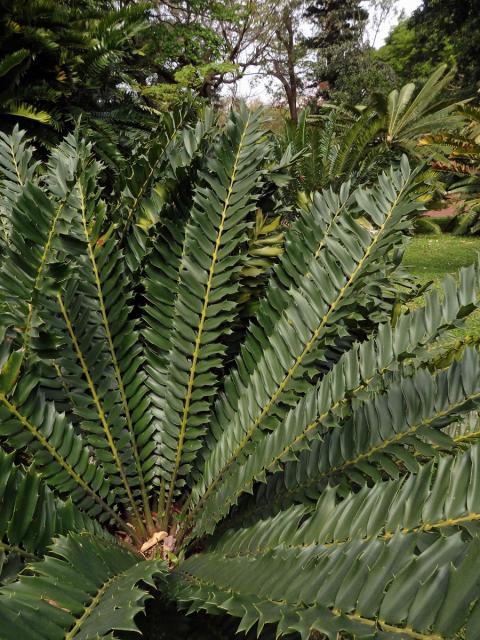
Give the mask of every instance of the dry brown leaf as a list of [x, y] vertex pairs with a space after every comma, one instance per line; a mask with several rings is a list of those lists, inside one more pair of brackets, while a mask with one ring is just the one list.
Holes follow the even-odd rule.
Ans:
[[140, 550], [143, 553], [151, 548], [163, 540], [168, 537], [168, 533], [165, 531], [160, 531], [154, 533], [151, 538], [144, 542]]
[[69, 609], [62, 607], [56, 600], [50, 599], [45, 599], [45, 600], [48, 604], [65, 612], [70, 613], [71, 613]]

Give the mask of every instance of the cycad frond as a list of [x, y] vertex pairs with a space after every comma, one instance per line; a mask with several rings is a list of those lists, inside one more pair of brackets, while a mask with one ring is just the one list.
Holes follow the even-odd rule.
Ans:
[[[384, 565], [386, 594], [377, 594], [378, 618], [375, 622], [379, 629], [395, 631], [408, 637], [418, 638], [422, 631], [428, 637], [444, 628], [447, 637], [456, 630], [435, 599], [446, 597], [444, 605], [451, 604], [457, 596], [449, 582], [457, 588], [456, 571], [448, 568], [450, 563], [465, 552], [458, 527], [475, 536], [480, 518], [480, 503], [476, 479], [480, 463], [480, 451], [477, 446], [460, 455], [444, 457], [423, 467], [420, 472], [395, 481], [379, 482], [371, 490], [367, 486], [339, 501], [334, 488], [327, 489], [317, 503], [313, 514], [306, 519], [304, 506], [296, 506], [259, 522], [251, 527], [228, 532], [215, 543], [210, 558], [189, 561], [178, 571], [179, 595], [188, 593], [188, 600], [202, 606], [203, 598], [196, 599], [208, 570], [231, 578], [222, 584], [215, 577], [202, 585], [209, 592], [208, 603], [220, 604], [223, 590], [235, 590], [244, 608], [232, 606], [232, 613], [238, 617], [254, 615], [254, 610], [259, 606], [256, 620], [262, 625], [262, 598], [256, 599], [258, 586], [254, 581], [255, 570], [272, 590], [267, 599], [277, 599], [273, 590], [278, 586], [268, 582], [257, 561], [261, 558], [276, 558], [282, 567], [276, 577], [289, 571], [288, 550], [296, 555], [297, 567], [301, 566], [301, 582], [291, 575], [278, 587], [284, 592], [280, 600], [285, 601], [292, 579], [296, 589], [304, 585], [299, 599], [305, 604], [305, 593], [325, 594], [330, 601], [319, 602], [331, 608], [330, 614], [351, 613], [353, 605], [358, 608], [350, 620], [373, 617], [376, 609], [364, 608], [368, 585], [360, 586], [375, 574], [374, 560], [379, 553], [383, 564], [389, 555], [384, 552], [391, 543], [397, 550], [410, 548], [413, 552], [402, 566]], [[468, 619], [476, 588], [473, 576], [468, 585], [471, 595], [457, 612], [457, 630]], [[420, 576], [433, 570], [442, 567], [436, 580], [426, 575], [433, 583], [426, 589]], [[326, 611], [318, 613], [318, 631], [324, 631], [330, 617]], [[429, 606], [434, 605], [433, 617], [429, 618], [424, 607], [414, 605], [424, 595]], [[422, 558], [421, 532], [429, 536], [428, 553]], [[315, 580], [324, 580], [334, 573], [338, 580], [320, 586]], [[330, 570], [322, 570], [325, 559], [331, 554], [339, 555], [330, 561]], [[474, 634], [475, 616], [471, 616], [467, 633]], [[232, 581], [245, 576], [244, 586], [235, 588]], [[244, 563], [243, 572], [235, 574], [236, 561]], [[345, 600], [350, 589], [355, 595], [349, 604]], [[468, 560], [478, 562], [478, 548]], [[283, 612], [279, 608], [277, 620], [282, 624]], [[469, 580], [465, 562], [463, 579]], [[232, 565], [221, 570], [221, 562]], [[354, 550], [361, 551], [355, 562]], [[356, 631], [361, 637], [361, 624]], [[344, 628], [353, 632], [354, 626]], [[295, 611], [302, 619], [302, 611]], [[341, 574], [335, 574], [337, 565]]]
[[202, 426], [206, 419], [218, 381], [217, 372], [221, 366], [224, 347], [219, 339], [232, 323], [234, 317], [235, 301], [231, 299], [239, 286], [234, 284], [240, 273], [242, 264], [239, 252], [241, 244], [246, 242], [248, 215], [253, 212], [260, 193], [260, 174], [258, 167], [268, 150], [261, 127], [260, 114], [244, 111], [228, 124], [226, 132], [208, 166], [209, 172], [201, 175], [206, 185], [196, 189], [191, 218], [185, 229], [184, 247], [179, 269], [180, 276], [172, 329], [170, 361], [165, 399], [165, 439], [161, 444], [161, 455], [169, 489], [166, 508], [168, 513], [177, 487], [183, 486], [184, 481], [181, 477], [187, 475], [201, 443]]
[[176, 113], [165, 115], [160, 123], [155, 141], [134, 165], [123, 187], [117, 214], [121, 220], [121, 237], [125, 242], [127, 266], [134, 272], [144, 258], [148, 250], [148, 234], [154, 225], [159, 222], [164, 204], [174, 195], [180, 194], [181, 199], [186, 196], [182, 192], [182, 178], [195, 168], [195, 163], [204, 151], [214, 128], [214, 119], [213, 112], [207, 108], [202, 119], [198, 121], [194, 127], [188, 126], [189, 109], [185, 108]]
[[401, 143], [413, 141], [421, 135], [429, 133], [434, 134], [447, 129], [454, 130], [459, 128], [464, 120], [457, 108], [460, 103], [444, 98], [445, 90], [451, 82], [454, 76], [454, 71], [447, 71], [447, 65], [440, 65], [427, 80], [415, 95], [415, 85], [411, 83], [406, 85], [399, 91], [394, 91], [389, 94], [385, 113], [387, 142], [391, 144], [396, 142]]
[[16, 102], [14, 103], [10, 103], [4, 107], [4, 112], [9, 115], [18, 117], [22, 119], [32, 120], [45, 125], [57, 126], [52, 117], [52, 114], [44, 110], [40, 110], [25, 102]]
[[114, 491], [106, 478], [101, 465], [93, 462], [91, 454], [84, 440], [67, 420], [64, 414], [59, 414], [52, 403], [47, 403], [40, 392], [36, 391], [38, 381], [34, 373], [27, 373], [17, 381], [18, 374], [21, 364], [18, 352], [13, 352], [3, 370], [2, 389], [0, 393], [0, 407], [1, 417], [0, 434], [11, 447], [18, 449], [26, 448], [29, 454], [35, 457], [35, 466], [48, 485], [57, 490], [63, 496], [71, 495], [74, 504], [79, 504], [88, 515], [101, 516], [115, 519], [120, 526], [125, 526], [111, 506], [115, 497]]
[[0, 450], [0, 498], [2, 506], [0, 522], [0, 584], [4, 575], [11, 580], [16, 570], [23, 569], [23, 563], [40, 558], [51, 543], [54, 536], [63, 535], [80, 530], [85, 530], [101, 537], [110, 536], [96, 520], [90, 518], [76, 507], [70, 499], [63, 501], [57, 498], [36, 472], [34, 467], [25, 470], [20, 466], [14, 464], [14, 453], [8, 454]]
[[[142, 582], [151, 587], [155, 586], [154, 578], [165, 573], [165, 564], [160, 561], [143, 561], [135, 554], [117, 545], [84, 533], [57, 538], [46, 558], [31, 567], [33, 575], [21, 577], [19, 586], [5, 586], [0, 591], [0, 613], [2, 617], [2, 636], [7, 640], [18, 638], [19, 633], [27, 640], [39, 638], [38, 629], [51, 640], [63, 638], [70, 640], [103, 636], [114, 630], [138, 631], [133, 617], [143, 609], [148, 596], [144, 586], [136, 586]], [[115, 602], [115, 608], [111, 607], [110, 602]], [[22, 616], [17, 615], [21, 606]]]
[[447, 537], [436, 538], [425, 549], [421, 533], [403, 534], [398, 530], [390, 539], [350, 540], [341, 545], [300, 545], [282, 544], [257, 551], [253, 548], [245, 551], [208, 551], [187, 560], [174, 574], [173, 594], [181, 602], [189, 603], [189, 611], [204, 609], [210, 612], [226, 612], [240, 619], [239, 630], [247, 631], [257, 624], [259, 634], [266, 624], [278, 624], [277, 633], [281, 636], [296, 632], [305, 640], [315, 631], [333, 639], [346, 632], [357, 638], [386, 637], [421, 638], [441, 638], [452, 637], [466, 626], [466, 638], [476, 638], [478, 609], [475, 605], [478, 592], [478, 575], [473, 566], [479, 562], [480, 539], [476, 537], [464, 543], [460, 533]]
[[[344, 450], [352, 436], [348, 425], [342, 429], [337, 428], [351, 415], [352, 406], [365, 404], [364, 410], [380, 412], [378, 392], [391, 384], [389, 376], [401, 366], [402, 360], [425, 359], [427, 345], [433, 342], [446, 327], [452, 326], [467, 312], [480, 303], [479, 288], [472, 284], [479, 281], [478, 273], [472, 267], [461, 272], [461, 280], [458, 291], [451, 276], [444, 281], [446, 296], [442, 305], [436, 292], [432, 291], [426, 299], [426, 304], [409, 315], [401, 315], [395, 327], [388, 324], [381, 325], [373, 338], [357, 344], [344, 354], [316, 386], [310, 388], [275, 430], [257, 439], [255, 450], [244, 464], [235, 466], [224, 478], [219, 489], [205, 505], [202, 518], [211, 527], [227, 514], [231, 506], [236, 503], [241, 495], [252, 490], [254, 482], [265, 481], [267, 474], [281, 471], [280, 478], [270, 477], [283, 505], [289, 498], [303, 501], [307, 495], [310, 500], [321, 483], [319, 474], [322, 452], [328, 452], [330, 457], [323, 464], [332, 465], [332, 451]], [[384, 451], [375, 456], [375, 463], [386, 465], [384, 472], [398, 474], [396, 467], [390, 463]], [[273, 510], [276, 504], [267, 488], [266, 510]], [[431, 434], [448, 446], [449, 437]], [[200, 521], [196, 526], [199, 531], [208, 526]], [[363, 464], [367, 472], [375, 473], [375, 469]], [[368, 412], [368, 424], [374, 419]], [[469, 360], [467, 369], [471, 370], [472, 364]], [[342, 439], [339, 445], [337, 435]]]
[[37, 164], [32, 162], [33, 150], [26, 138], [25, 133], [15, 126], [11, 134], [7, 136], [0, 131], [0, 187], [2, 195], [2, 200], [0, 206], [0, 224], [2, 240], [2, 246], [5, 247], [11, 231], [11, 225], [10, 221], [12, 209], [21, 194], [25, 184], [33, 180]]

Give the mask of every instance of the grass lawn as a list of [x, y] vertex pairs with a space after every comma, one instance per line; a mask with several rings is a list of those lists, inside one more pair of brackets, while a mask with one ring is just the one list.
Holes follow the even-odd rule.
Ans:
[[[426, 235], [418, 235], [413, 238], [406, 252], [404, 259], [404, 265], [423, 283], [433, 280], [436, 286], [440, 286], [442, 278], [448, 273], [455, 273], [463, 266], [467, 266], [476, 261], [478, 252], [480, 252], [480, 237], [461, 237], [448, 234], [443, 234], [438, 236]], [[480, 311], [476, 311], [467, 321], [465, 328], [456, 330], [451, 335], [452, 340], [468, 335], [480, 336]]]

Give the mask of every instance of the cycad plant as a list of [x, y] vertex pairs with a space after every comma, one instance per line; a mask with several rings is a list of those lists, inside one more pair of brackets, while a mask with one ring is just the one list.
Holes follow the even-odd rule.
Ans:
[[[118, 637], [135, 629], [135, 618], [156, 591], [188, 612], [200, 610], [237, 619], [242, 632], [276, 630], [277, 637], [479, 638], [480, 453], [473, 433], [452, 438], [444, 429], [480, 401], [480, 360], [475, 350], [466, 350], [441, 370], [429, 349], [446, 327], [455, 326], [478, 305], [479, 273], [475, 266], [445, 280], [442, 298], [434, 291], [425, 296], [425, 305], [407, 314], [399, 311], [399, 257], [417, 209], [418, 181], [404, 160], [370, 189], [316, 192], [286, 233], [283, 251], [265, 285], [252, 286], [249, 260], [278, 254], [278, 226], [258, 247], [259, 210], [280, 199], [285, 176], [273, 162], [271, 144], [260, 113], [240, 109], [212, 139], [189, 198], [184, 190], [162, 204], [160, 216], [144, 225], [159, 185], [136, 191], [134, 179], [114, 206], [98, 187], [100, 168], [87, 145], [70, 136], [56, 151], [40, 173], [29, 164], [28, 148], [21, 145], [2, 184], [6, 222], [0, 281], [2, 339], [0, 389], [0, 546], [3, 556], [0, 614], [1, 640]], [[245, 323], [245, 287], [258, 301], [247, 327]]]
[[[465, 121], [465, 116], [456, 97], [446, 91], [454, 76], [454, 71], [447, 72], [447, 65], [440, 65], [424, 84], [417, 88], [414, 82], [385, 94], [375, 93], [367, 106], [352, 109], [339, 105], [327, 105], [316, 115], [310, 115], [308, 108], [300, 114], [298, 125], [287, 121], [283, 141], [291, 143], [298, 152], [304, 149], [307, 153], [297, 172], [304, 189], [311, 190], [332, 186], [336, 189], [347, 179], [359, 184], [372, 181], [379, 172], [404, 153], [416, 161], [425, 159], [425, 146], [418, 143], [422, 138], [459, 130]], [[424, 176], [432, 182], [435, 175]]]
[[449, 183], [448, 192], [463, 201], [467, 211], [456, 218], [454, 226], [454, 233], [461, 235], [480, 232], [479, 216], [480, 204], [480, 107], [472, 105], [462, 105], [459, 109], [460, 114], [465, 118], [466, 123], [462, 131], [452, 133], [446, 132], [435, 135], [424, 136], [419, 143], [430, 153], [433, 166], [444, 174]]

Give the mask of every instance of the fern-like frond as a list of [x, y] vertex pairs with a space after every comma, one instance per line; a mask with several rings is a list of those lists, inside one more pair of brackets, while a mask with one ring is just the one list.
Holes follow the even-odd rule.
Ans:
[[[472, 535], [478, 530], [480, 519], [480, 507], [477, 478], [480, 462], [480, 448], [476, 445], [465, 452], [455, 456], [440, 456], [438, 461], [425, 464], [417, 474], [410, 474], [400, 479], [377, 483], [371, 488], [365, 486], [357, 493], [352, 493], [336, 505], [334, 497], [335, 490], [330, 488], [321, 497], [314, 514], [304, 523], [295, 538], [295, 544], [307, 545], [313, 542], [341, 544], [354, 538], [369, 539], [375, 537], [389, 539], [400, 529], [403, 535], [416, 531], [421, 531], [448, 535], [459, 528], [464, 529]], [[344, 517], [349, 511], [349, 518]]]
[[[442, 330], [455, 324], [463, 315], [480, 303], [480, 278], [473, 266], [460, 272], [460, 283], [458, 288], [452, 276], [447, 277], [444, 283], [445, 299], [442, 304], [436, 291], [429, 292], [424, 306], [407, 315], [401, 315], [395, 327], [388, 324], [380, 325], [377, 335], [347, 351], [317, 385], [308, 390], [295, 407], [286, 415], [285, 420], [270, 433], [266, 433], [257, 439], [255, 449], [241, 465], [235, 465], [224, 478], [220, 487], [205, 504], [195, 530], [199, 534], [210, 531], [217, 522], [228, 513], [230, 507], [235, 504], [242, 493], [252, 491], [254, 482], [265, 481], [267, 474], [281, 470], [286, 465], [282, 474], [284, 482], [279, 485], [281, 501], [287, 502], [292, 487], [288, 479], [301, 477], [311, 470], [312, 452], [318, 449], [317, 443], [312, 441], [328, 430], [337, 427], [345, 421], [351, 411], [352, 404], [361, 402], [389, 384], [389, 372], [397, 370], [403, 360], [429, 358], [426, 347], [434, 341]], [[274, 507], [270, 494], [265, 509]], [[303, 451], [299, 464], [295, 458]], [[258, 499], [263, 493], [257, 492]]]
[[[152, 413], [156, 422], [155, 432], [156, 452], [155, 468], [157, 477], [162, 476], [166, 479], [160, 464], [161, 432], [165, 417], [165, 396], [168, 378], [167, 374], [170, 363], [171, 340], [175, 311], [175, 304], [179, 283], [179, 269], [182, 257], [185, 234], [185, 212], [177, 206], [171, 211], [165, 212], [163, 217], [165, 222], [159, 229], [152, 247], [146, 259], [144, 286], [146, 302], [144, 309], [145, 327], [141, 333], [146, 343], [146, 370], [148, 374], [147, 384], [149, 388], [152, 405]], [[175, 223], [170, 224], [174, 219]]]
[[21, 194], [26, 183], [33, 181], [36, 168], [38, 163], [32, 162], [33, 150], [30, 142], [25, 138], [26, 134], [16, 125], [10, 135], [0, 132], [0, 190], [2, 194], [2, 200], [0, 206], [0, 219], [4, 246], [10, 234], [10, 218], [12, 209]]
[[[272, 518], [267, 518], [250, 527], [226, 532], [213, 546], [213, 558], [241, 559], [247, 564], [260, 556], [275, 557], [282, 547], [298, 551], [298, 563], [306, 562], [302, 566], [302, 578], [320, 544], [327, 553], [339, 554], [331, 566], [338, 566], [345, 550], [354, 545], [365, 550], [370, 541], [379, 553], [384, 542], [402, 538], [406, 543], [419, 533], [423, 534], [422, 548], [428, 548], [431, 561], [448, 564], [452, 550], [460, 551], [462, 542], [459, 530], [463, 530], [468, 538], [477, 534], [480, 518], [480, 496], [476, 479], [480, 468], [480, 449], [476, 446], [463, 454], [443, 457], [422, 467], [421, 472], [393, 481], [376, 483], [372, 488], [365, 486], [357, 493], [352, 493], [339, 502], [334, 488], [327, 488], [322, 494], [312, 514], [306, 518], [304, 506], [291, 507]], [[426, 611], [422, 607], [418, 612], [418, 623], [425, 625], [416, 629], [413, 622], [418, 605], [417, 599], [426, 595], [420, 576], [422, 564], [421, 555], [415, 552], [406, 568], [395, 571], [385, 596], [380, 614], [382, 621], [388, 624], [406, 624], [405, 637], [417, 637], [414, 631], [422, 631], [431, 638], [433, 619], [424, 618]], [[354, 563], [350, 573], [346, 565], [343, 583], [345, 589], [352, 588], [358, 578], [358, 589], [362, 581], [366, 581], [373, 567], [366, 571], [361, 562]], [[443, 612], [438, 608], [440, 624], [451, 625], [459, 612]], [[468, 607], [465, 602], [463, 617], [456, 620], [462, 627], [468, 617]], [[469, 632], [475, 629], [475, 615], [470, 621]], [[360, 601], [366, 596], [363, 590], [356, 592]], [[330, 597], [334, 598], [335, 583], [330, 583], [332, 590]], [[469, 589], [478, 588], [478, 584], [469, 584]], [[336, 606], [342, 600], [337, 592]], [[309, 579], [302, 582], [308, 590]], [[450, 592], [451, 601], [456, 597]], [[440, 581], [434, 584], [437, 589]], [[408, 628], [410, 622], [414, 628]]]
[[165, 574], [165, 564], [159, 561], [146, 561], [137, 555], [118, 545], [85, 533], [58, 538], [43, 561], [30, 566], [32, 575], [22, 577], [19, 582], [0, 588], [0, 613], [2, 621], [2, 637], [8, 640], [21, 637], [27, 640], [38, 640], [41, 636], [51, 639], [78, 640], [105, 636], [115, 630], [138, 632], [134, 619], [139, 612], [143, 611], [146, 600], [151, 597], [141, 583], [155, 588], [155, 579]]
[[29, 104], [24, 102], [16, 102], [4, 107], [4, 112], [12, 116], [16, 116], [24, 119], [36, 121], [44, 125], [58, 126], [52, 116], [52, 114], [43, 110], [40, 110]]
[[413, 141], [421, 135], [429, 133], [433, 134], [447, 129], [454, 130], [460, 127], [464, 121], [463, 117], [457, 108], [460, 103], [444, 98], [444, 92], [452, 80], [455, 72], [454, 70], [447, 71], [447, 65], [442, 64], [431, 75], [415, 95], [415, 85], [411, 83], [407, 84], [399, 91], [394, 91], [389, 94], [386, 126], [388, 143], [397, 142]]
[[[111, 233], [103, 234], [104, 211], [96, 184], [98, 168], [92, 165], [83, 173], [76, 186], [78, 205], [72, 218], [72, 241], [70, 245], [77, 258], [76, 270], [78, 274], [57, 297], [66, 332], [65, 340], [74, 347], [61, 358], [61, 366], [72, 387], [77, 390], [85, 388], [92, 401], [77, 410], [84, 420], [83, 424], [92, 445], [103, 447], [108, 460], [108, 472], [119, 477], [134, 515], [140, 520], [133, 489], [138, 486], [148, 526], [152, 527], [148, 495], [148, 487], [152, 477], [146, 474], [152, 466], [151, 461], [153, 428], [149, 408], [148, 389], [144, 382], [142, 349], [135, 324], [129, 317], [131, 293], [126, 290], [128, 281], [121, 253], [114, 251], [116, 243]], [[92, 412], [97, 415], [98, 423], [92, 423]], [[99, 439], [99, 425], [104, 437], [103, 444]]]
[[[290, 482], [287, 488], [289, 492], [309, 493], [313, 497], [320, 487], [328, 481], [341, 482], [346, 486], [353, 484], [363, 486], [369, 477], [379, 481], [383, 474], [393, 477], [398, 477], [402, 468], [415, 473], [420, 469], [416, 455], [427, 459], [437, 456], [439, 451], [453, 450], [455, 441], [442, 429], [477, 406], [480, 396], [476, 378], [480, 366], [478, 354], [471, 348], [466, 350], [461, 360], [453, 363], [449, 369], [441, 371], [433, 375], [426, 370], [419, 370], [412, 378], [395, 379], [387, 389], [359, 406], [343, 426], [328, 433], [322, 442], [315, 442], [310, 451], [302, 454], [299, 463], [293, 471], [301, 471], [297, 477], [289, 474]], [[407, 402], [411, 402], [407, 413], [406, 407]]]
[[0, 77], [2, 77], [9, 73], [14, 68], [19, 65], [30, 55], [30, 51], [28, 49], [22, 48], [4, 56], [0, 60]]
[[176, 113], [165, 115], [155, 134], [156, 138], [147, 151], [143, 153], [134, 165], [121, 193], [120, 207], [116, 210], [121, 220], [121, 237], [125, 244], [126, 261], [130, 270], [134, 272], [146, 254], [149, 234], [154, 226], [160, 219], [164, 203], [181, 189], [182, 177], [193, 167], [206, 146], [215, 122], [213, 111], [207, 107], [202, 118], [193, 126], [188, 126], [189, 110], [186, 108]]
[[10, 446], [19, 449], [26, 448], [29, 453], [35, 456], [35, 467], [47, 484], [64, 496], [71, 496], [73, 502], [89, 515], [98, 517], [102, 520], [113, 519], [120, 527], [127, 527], [112, 506], [116, 496], [116, 492], [106, 477], [101, 464], [95, 459], [81, 436], [76, 433], [74, 427], [67, 420], [64, 414], [59, 414], [52, 403], [47, 403], [38, 390], [38, 379], [33, 372], [27, 372], [18, 380], [18, 375], [22, 361], [21, 352], [13, 352], [2, 368], [0, 394], [0, 434]]
[[49, 270], [63, 255], [58, 243], [58, 235], [62, 227], [69, 219], [72, 194], [81, 164], [78, 159], [88, 154], [88, 148], [72, 136], [68, 136], [52, 155], [49, 162], [48, 171], [44, 179], [48, 187], [47, 193], [39, 186], [29, 181], [25, 182], [11, 212], [10, 219], [11, 229], [8, 248], [5, 254], [0, 277], [0, 290], [5, 307], [0, 316], [0, 324], [21, 333], [21, 341], [28, 350], [34, 327], [37, 322], [36, 313], [40, 308], [44, 294], [49, 284]]
[[[307, 208], [299, 210], [297, 219], [286, 232], [284, 244], [284, 251], [273, 270], [263, 297], [260, 301], [253, 319], [245, 334], [240, 352], [236, 359], [236, 366], [224, 382], [225, 393], [221, 395], [215, 406], [207, 442], [209, 449], [218, 440], [222, 432], [222, 423], [233, 415], [237, 408], [242, 387], [252, 375], [258, 354], [271, 336], [282, 313], [292, 302], [291, 292], [296, 282], [307, 274], [311, 255], [318, 256], [322, 252], [331, 229], [339, 218], [346, 212], [351, 201], [350, 184], [345, 182], [338, 194], [331, 190], [314, 194]], [[299, 251], [300, 246], [308, 247], [308, 251]]]
[[305, 640], [315, 631], [333, 640], [343, 633], [353, 634], [356, 638], [389, 637], [436, 639], [452, 637], [466, 627], [465, 637], [474, 640], [478, 631], [478, 600], [480, 585], [476, 568], [480, 555], [480, 539], [476, 537], [464, 543], [460, 533], [447, 537], [430, 536], [416, 532], [405, 535], [398, 531], [389, 539], [350, 540], [339, 546], [313, 543], [296, 548], [287, 542], [267, 549], [255, 550], [255, 542], [243, 553], [236, 550], [216, 550], [191, 557], [174, 574], [173, 592], [178, 600], [189, 605], [189, 611], [205, 609], [210, 612], [225, 612], [240, 619], [239, 631], [249, 631], [255, 624], [259, 634], [266, 624], [276, 624], [278, 636], [296, 632]]

